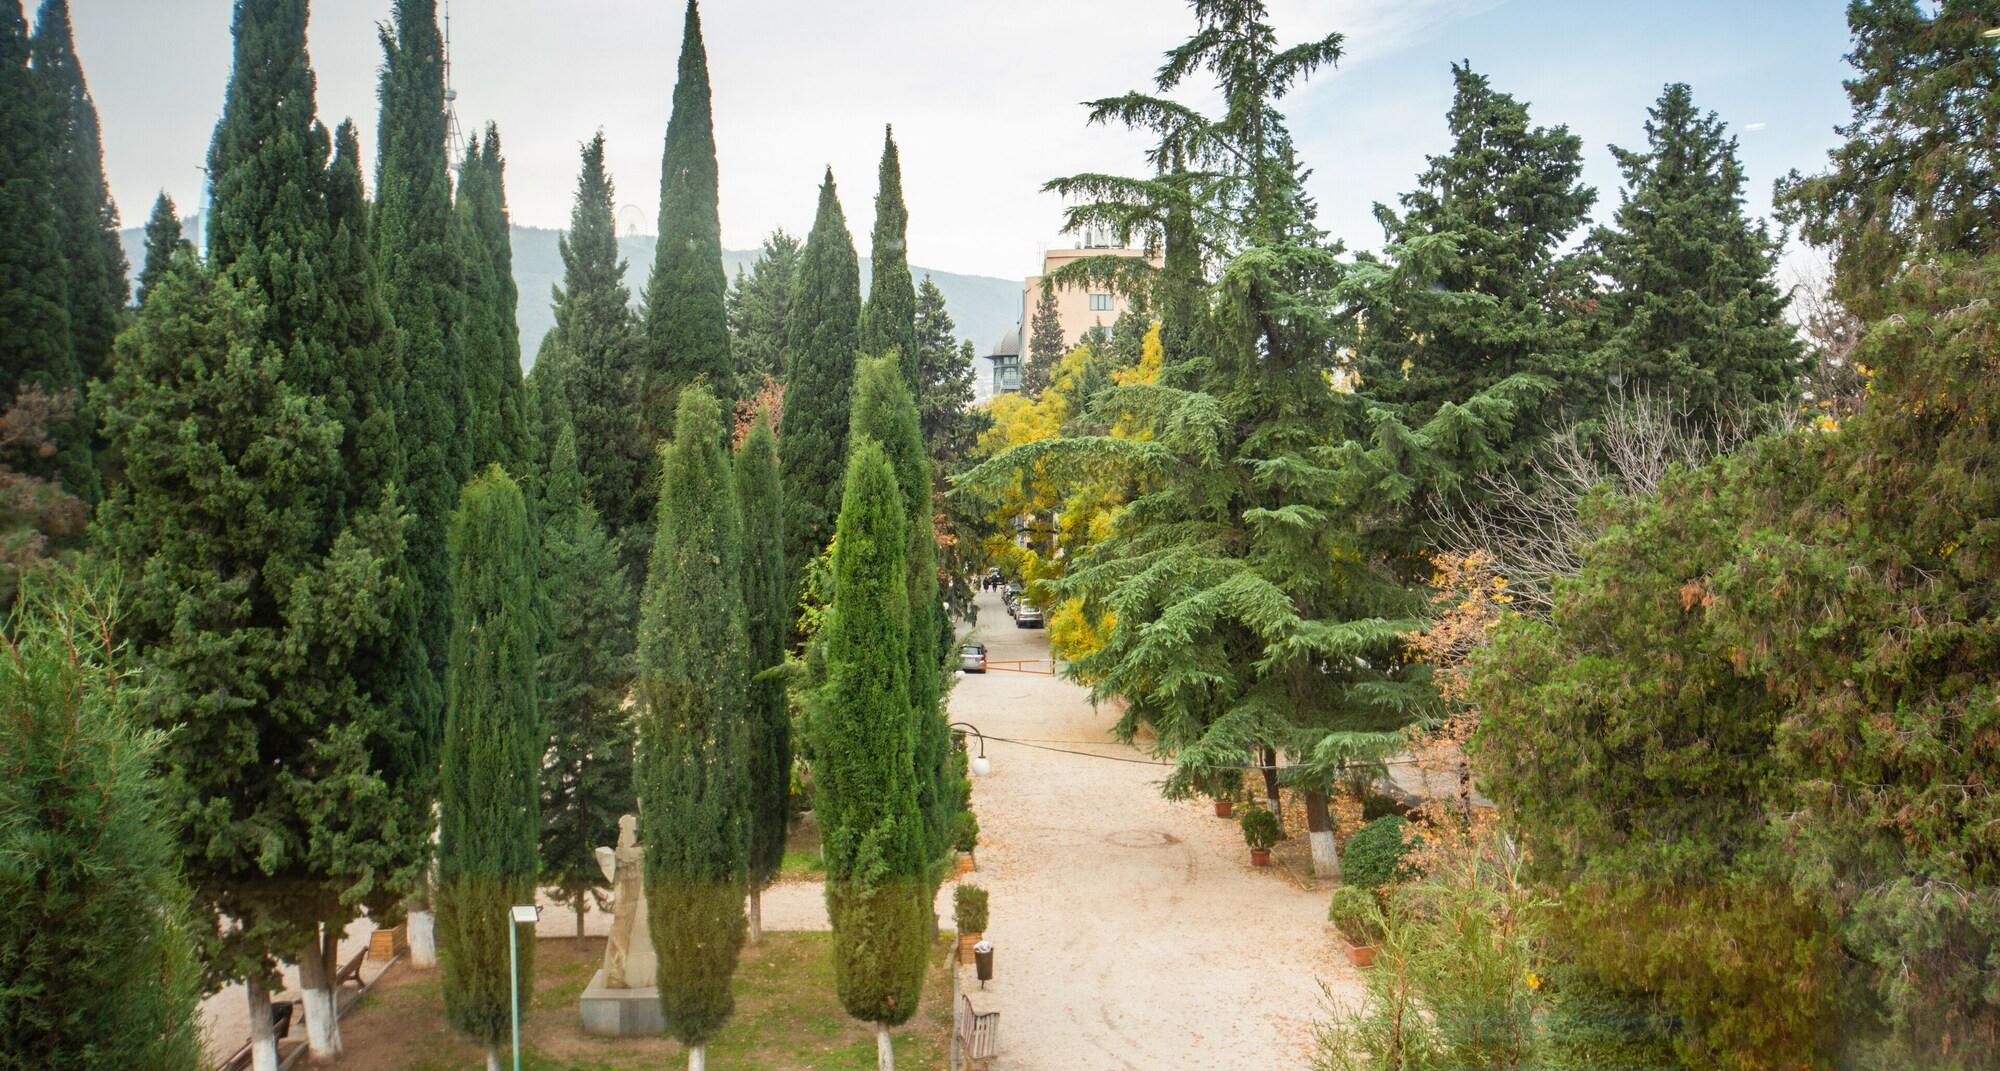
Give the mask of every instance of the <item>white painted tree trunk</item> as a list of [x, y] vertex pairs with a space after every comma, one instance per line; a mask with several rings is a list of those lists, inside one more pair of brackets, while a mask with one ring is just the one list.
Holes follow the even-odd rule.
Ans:
[[706, 1043], [692, 1046], [688, 1052], [688, 1071], [705, 1071], [706, 1063]]
[[761, 889], [752, 887], [749, 894], [748, 929], [749, 942], [753, 944], [760, 942], [762, 934], [761, 915]]
[[408, 930], [407, 935], [410, 965], [418, 969], [434, 969], [437, 965], [437, 956], [435, 936], [435, 916], [430, 910], [416, 910], [409, 913], [407, 920]]
[[273, 1027], [270, 994], [260, 979], [253, 978], [247, 982], [245, 987], [250, 1020], [252, 1060], [253, 1071], [279, 1071], [278, 1047]]
[[889, 1027], [886, 1023], [877, 1023], [876, 1041], [878, 1064], [878, 1071], [894, 1071], [895, 1063], [893, 1048]]
[[319, 937], [308, 944], [298, 962], [300, 986], [309, 1053], [313, 1060], [333, 1060], [341, 1054], [342, 1048], [337, 1015], [337, 986], [333, 979], [337, 967], [339, 932], [328, 925]]
[[499, 1051], [496, 1047], [489, 1047], [486, 1052], [486, 1059], [487, 1071], [501, 1071], [502, 1067]]
[[1339, 881], [1341, 874], [1341, 869], [1337, 851], [1335, 836], [1332, 830], [1320, 830], [1309, 833], [1312, 862], [1314, 873], [1317, 878]]

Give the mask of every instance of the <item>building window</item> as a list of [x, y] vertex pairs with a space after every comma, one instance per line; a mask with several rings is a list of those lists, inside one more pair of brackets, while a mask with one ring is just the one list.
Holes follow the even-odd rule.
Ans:
[[1109, 293], [1090, 293], [1089, 298], [1089, 310], [1095, 312], [1107, 312], [1113, 310], [1113, 295]]

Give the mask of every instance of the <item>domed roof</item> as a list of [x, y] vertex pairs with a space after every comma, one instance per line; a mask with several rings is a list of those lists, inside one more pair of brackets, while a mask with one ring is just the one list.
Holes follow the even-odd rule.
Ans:
[[986, 356], [990, 357], [1007, 356], [1017, 356], [1021, 354], [1020, 335], [1020, 329], [1018, 323], [997, 341]]

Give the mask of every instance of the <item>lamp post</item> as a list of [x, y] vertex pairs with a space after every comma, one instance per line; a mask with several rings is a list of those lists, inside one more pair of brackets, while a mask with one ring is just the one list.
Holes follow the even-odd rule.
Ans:
[[540, 909], [538, 905], [514, 905], [510, 910], [509, 934], [512, 1024], [513, 1071], [520, 1071], [521, 1059], [519, 1038], [520, 1008], [518, 959], [518, 930], [520, 925], [534, 925], [538, 921]]
[[979, 752], [969, 760], [969, 770], [973, 775], [984, 776], [990, 772], [990, 763], [985, 754], [985, 738], [978, 728], [966, 722], [953, 722], [948, 724], [948, 729], [969, 732], [979, 739]]

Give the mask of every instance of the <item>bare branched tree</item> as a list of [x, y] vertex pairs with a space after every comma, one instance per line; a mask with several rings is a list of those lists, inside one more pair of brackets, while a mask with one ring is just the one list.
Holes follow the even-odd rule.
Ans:
[[1857, 410], [1865, 393], [1867, 373], [1851, 359], [1861, 335], [1862, 321], [1832, 296], [1830, 267], [1823, 265], [1795, 272], [1790, 309], [1808, 349], [1810, 363], [1800, 385], [1805, 402], [1819, 414], [1840, 422]]

